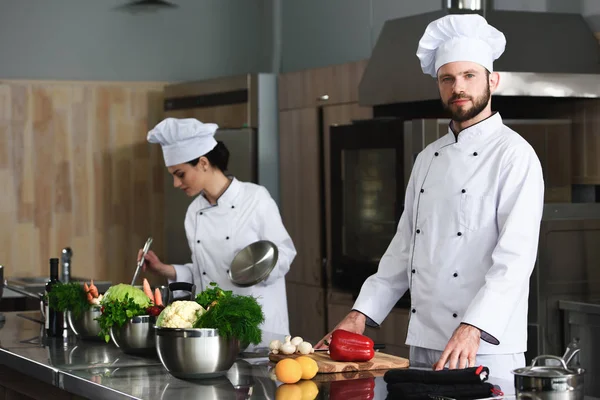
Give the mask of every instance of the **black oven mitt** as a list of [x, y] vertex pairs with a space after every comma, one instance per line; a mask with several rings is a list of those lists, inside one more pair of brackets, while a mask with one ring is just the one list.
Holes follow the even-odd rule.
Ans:
[[469, 400], [485, 398], [494, 395], [494, 386], [488, 382], [480, 383], [473, 384], [434, 384], [412, 383], [395, 383], [387, 385], [388, 393], [387, 400], [430, 400], [435, 399], [435, 396], [442, 396], [460, 400]]
[[384, 375], [384, 381], [387, 383], [400, 383], [405, 382], [431, 384], [479, 384], [486, 381], [489, 375], [489, 371], [488, 367], [481, 366], [463, 369], [453, 369], [455, 370], [446, 369], [438, 371], [409, 369], [390, 369]]

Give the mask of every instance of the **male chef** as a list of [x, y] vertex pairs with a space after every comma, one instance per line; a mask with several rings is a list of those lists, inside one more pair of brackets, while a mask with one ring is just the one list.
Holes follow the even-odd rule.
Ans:
[[493, 62], [504, 52], [505, 36], [478, 15], [450, 15], [429, 23], [419, 43], [417, 53], [423, 72], [435, 78], [443, 105], [452, 117], [447, 134], [426, 147], [417, 157], [406, 189], [405, 208], [395, 235], [380, 262], [377, 272], [365, 281], [352, 310], [336, 327], [360, 333], [364, 332], [365, 324], [376, 326], [382, 322], [405, 291], [410, 290], [412, 304], [406, 344], [410, 346], [411, 366], [439, 369], [486, 365], [494, 378], [512, 379], [511, 370], [525, 365], [526, 335], [529, 279], [536, 259], [539, 230], [543, 207], [544, 187], [541, 165], [533, 149], [520, 135], [503, 124], [500, 114], [491, 110], [491, 95], [498, 87], [500, 76], [493, 68]]

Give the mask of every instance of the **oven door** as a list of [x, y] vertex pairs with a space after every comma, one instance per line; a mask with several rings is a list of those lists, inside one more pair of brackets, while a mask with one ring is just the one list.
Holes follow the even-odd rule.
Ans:
[[398, 119], [389, 120], [372, 120], [348, 125], [331, 127], [331, 166], [332, 252], [331, 256], [332, 274], [332, 286], [336, 289], [357, 295], [365, 279], [376, 272], [380, 260], [394, 236], [404, 205], [404, 156], [403, 121]]

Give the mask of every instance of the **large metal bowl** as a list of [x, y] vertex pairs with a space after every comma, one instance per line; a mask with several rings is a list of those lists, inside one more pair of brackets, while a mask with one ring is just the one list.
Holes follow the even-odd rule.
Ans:
[[75, 334], [83, 339], [90, 340], [104, 340], [99, 335], [101, 329], [99, 323], [95, 319], [101, 316], [101, 308], [98, 306], [93, 306], [77, 318], [73, 317], [71, 310], [67, 312], [67, 321], [70, 328]]
[[218, 330], [204, 328], [192, 329], [164, 328], [156, 327], [156, 348], [160, 361], [170, 374], [180, 379], [196, 379], [209, 378], [226, 374], [236, 360], [240, 346], [239, 339], [226, 339], [218, 335]]
[[156, 353], [156, 341], [155, 328], [156, 318], [147, 314], [142, 316], [137, 316], [132, 318], [120, 328], [111, 327], [110, 332], [110, 336], [114, 344], [124, 352], [130, 354], [145, 354], [150, 355]]

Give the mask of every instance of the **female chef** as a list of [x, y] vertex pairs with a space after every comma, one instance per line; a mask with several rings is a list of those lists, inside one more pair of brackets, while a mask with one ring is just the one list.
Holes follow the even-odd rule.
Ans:
[[[286, 295], [285, 277], [296, 254], [295, 247], [282, 222], [277, 205], [264, 187], [252, 183], [242, 182], [226, 175], [229, 153], [224, 144], [215, 140], [214, 135], [218, 125], [210, 123], [203, 123], [195, 119], [184, 119], [166, 118], [148, 133], [147, 141], [161, 145], [166, 166], [173, 178], [174, 187], [183, 190], [187, 196], [197, 196], [190, 205], [187, 211], [184, 224], [187, 238], [192, 254], [192, 262], [184, 265], [165, 264], [150, 250], [145, 258], [144, 268], [165, 277], [170, 281], [195, 283], [197, 292], [204, 290], [212, 281], [225, 290], [231, 290], [236, 294], [251, 295], [257, 298], [263, 309], [265, 321], [260, 327], [265, 331], [280, 335], [289, 335], [289, 324]], [[234, 256], [246, 246], [258, 240], [269, 240], [277, 246], [279, 253], [277, 264], [266, 280], [251, 287], [243, 288], [234, 285], [227, 275]]]

